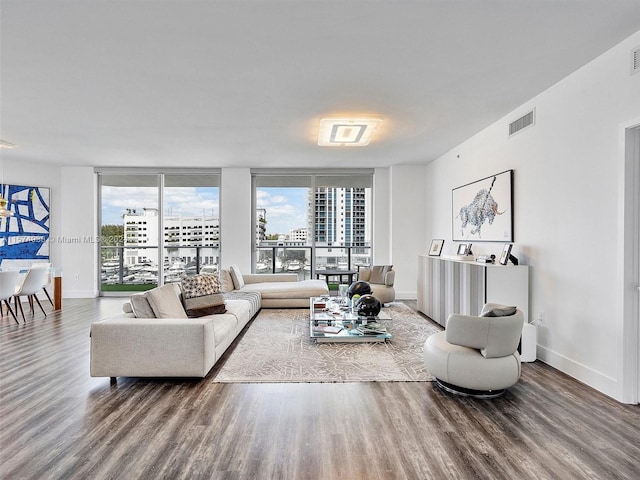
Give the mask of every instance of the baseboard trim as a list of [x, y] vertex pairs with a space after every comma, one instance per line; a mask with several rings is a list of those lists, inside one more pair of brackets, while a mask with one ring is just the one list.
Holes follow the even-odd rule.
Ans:
[[622, 398], [619, 383], [616, 379], [606, 375], [580, 363], [566, 357], [545, 347], [537, 345], [537, 359], [570, 376], [581, 382], [618, 401], [622, 402]]
[[98, 296], [98, 292], [93, 290], [63, 290], [63, 298], [95, 298]]
[[415, 291], [396, 291], [396, 299], [399, 300], [416, 300], [417, 298], [417, 292]]

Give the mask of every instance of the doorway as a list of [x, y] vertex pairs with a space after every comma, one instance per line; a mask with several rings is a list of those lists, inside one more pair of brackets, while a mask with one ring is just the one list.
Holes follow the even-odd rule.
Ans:
[[622, 266], [622, 286], [621, 290], [623, 323], [622, 334], [623, 356], [622, 369], [622, 400], [626, 403], [638, 404], [640, 399], [640, 122], [624, 129], [623, 200], [623, 209], [622, 246], [619, 260]]

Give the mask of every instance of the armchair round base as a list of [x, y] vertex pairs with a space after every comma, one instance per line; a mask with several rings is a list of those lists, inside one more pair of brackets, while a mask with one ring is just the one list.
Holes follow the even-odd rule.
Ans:
[[478, 349], [452, 344], [446, 340], [446, 330], [430, 336], [425, 342], [423, 352], [425, 364], [430, 373], [442, 383], [457, 391], [486, 392], [496, 392], [508, 388], [518, 382], [521, 372], [520, 359], [517, 351], [503, 357], [491, 358], [485, 358]]
[[435, 383], [441, 388], [447, 392], [457, 395], [464, 396], [472, 397], [482, 399], [491, 399], [499, 397], [503, 395], [506, 389], [492, 390], [478, 390], [468, 389], [463, 387], [459, 387], [449, 383], [443, 381], [435, 377]]

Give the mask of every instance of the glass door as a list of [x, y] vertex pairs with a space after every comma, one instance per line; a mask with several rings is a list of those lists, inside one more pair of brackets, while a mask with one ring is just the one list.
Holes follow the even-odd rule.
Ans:
[[129, 175], [108, 175], [100, 174], [100, 227], [101, 231], [100, 258], [100, 294], [116, 294], [120, 292], [131, 292], [147, 290], [158, 285], [159, 242], [158, 238], [159, 224], [158, 197], [160, 176], [153, 174]]
[[163, 199], [163, 273], [164, 283], [180, 281], [181, 275], [192, 275], [198, 273], [217, 273], [220, 259], [219, 184], [219, 175], [193, 174], [166, 174], [164, 178]]

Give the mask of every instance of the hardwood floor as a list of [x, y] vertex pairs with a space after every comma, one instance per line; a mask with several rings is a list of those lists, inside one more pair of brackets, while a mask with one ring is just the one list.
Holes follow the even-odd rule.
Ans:
[[119, 310], [122, 299], [66, 300], [63, 312], [27, 316], [27, 324], [16, 325], [10, 316], [0, 320], [0, 477], [6, 479], [419, 479], [479, 478], [484, 479], [640, 479], [640, 407], [620, 404], [541, 363], [523, 364], [522, 380], [502, 397], [491, 401], [455, 397], [442, 392], [433, 383], [213, 384], [212, 374], [201, 380], [120, 378], [115, 386], [106, 378], [89, 377], [89, 323]]

